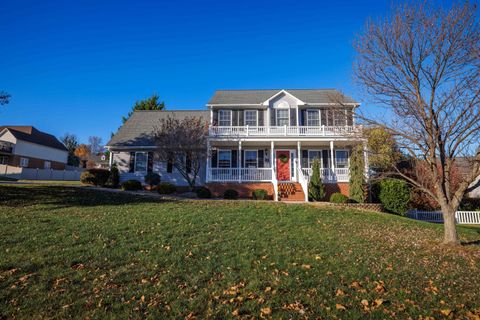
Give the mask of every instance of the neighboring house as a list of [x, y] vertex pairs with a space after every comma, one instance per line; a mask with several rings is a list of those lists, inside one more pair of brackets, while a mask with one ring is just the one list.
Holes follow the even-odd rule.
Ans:
[[101, 153], [90, 155], [89, 159], [86, 164], [96, 168], [108, 169], [109, 167], [109, 160], [106, 154], [102, 152]]
[[[113, 156], [112, 161], [119, 165], [122, 180], [133, 178], [141, 179], [147, 170], [159, 171], [163, 181], [170, 181], [182, 185], [186, 183], [176, 176], [173, 180], [166, 164], [157, 164], [150, 160], [153, 156], [154, 146], [152, 131], [159, 119], [170, 114], [177, 117], [184, 115], [203, 117], [208, 117], [209, 121], [208, 155], [205, 170], [199, 180], [217, 195], [221, 195], [226, 189], [236, 189], [242, 196], [250, 197], [252, 191], [258, 188], [266, 189], [271, 195], [276, 194], [283, 200], [306, 200], [307, 186], [311, 170], [312, 161], [316, 158], [320, 160], [322, 177], [328, 193], [341, 192], [348, 195], [349, 169], [349, 158], [352, 147], [359, 144], [366, 146], [365, 140], [362, 136], [362, 127], [355, 124], [354, 112], [359, 103], [333, 89], [280, 90], [217, 90], [206, 106], [210, 111], [147, 111], [135, 112], [108, 144], [108, 148]], [[364, 151], [366, 169], [368, 165], [367, 153]]]
[[64, 170], [67, 163], [68, 152], [65, 146], [54, 136], [38, 130], [31, 126], [0, 126], [0, 164], [18, 167], [31, 168], [47, 169]]

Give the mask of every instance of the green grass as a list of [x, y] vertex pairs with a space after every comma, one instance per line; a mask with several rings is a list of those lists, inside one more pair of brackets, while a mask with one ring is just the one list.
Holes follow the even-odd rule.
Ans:
[[425, 316], [440, 318], [447, 314], [456, 318], [480, 313], [480, 230], [459, 227], [461, 238], [467, 245], [457, 248], [441, 246], [442, 226], [414, 221], [391, 215], [339, 209], [257, 202], [200, 201], [163, 202], [153, 199], [74, 188], [38, 186], [0, 186], [0, 318], [163, 318], [273, 318], [403, 318]]

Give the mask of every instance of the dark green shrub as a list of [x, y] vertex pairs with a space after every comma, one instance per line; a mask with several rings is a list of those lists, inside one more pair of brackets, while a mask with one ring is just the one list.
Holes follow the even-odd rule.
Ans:
[[202, 187], [201, 187], [197, 189], [196, 192], [198, 198], [202, 198], [207, 199], [205, 198], [210, 198], [212, 197], [212, 193], [211, 192], [208, 188]]
[[176, 187], [172, 184], [167, 182], [163, 182], [163, 183], [158, 184], [157, 189], [158, 193], [161, 194], [171, 194], [176, 192]]
[[88, 184], [96, 186], [105, 186], [107, 183], [109, 179], [110, 175], [110, 171], [105, 169], [102, 169], [94, 168], [85, 171], [81, 174], [80, 181], [85, 184]]
[[268, 192], [264, 189], [257, 189], [252, 192], [252, 196], [254, 200], [267, 200], [268, 198]]
[[108, 184], [112, 187], [117, 188], [119, 185], [120, 178], [119, 173], [119, 171], [116, 165], [115, 164], [111, 167], [109, 180]]
[[226, 199], [234, 200], [238, 199], [239, 195], [239, 193], [235, 190], [231, 189], [227, 189], [224, 193], [223, 197]]
[[160, 175], [156, 173], [152, 172], [150, 172], [146, 174], [144, 178], [145, 184], [149, 185], [151, 187], [158, 185], [160, 182]]
[[406, 181], [397, 179], [385, 179], [380, 181], [378, 186], [374, 190], [379, 193], [377, 196], [384, 208], [389, 211], [398, 214], [403, 215], [408, 211], [411, 195], [411, 191], [409, 186]]
[[350, 199], [346, 196], [341, 193], [340, 193], [336, 192], [338, 193], [333, 193], [330, 197], [330, 202], [335, 203], [348, 203]]
[[142, 185], [140, 181], [136, 180], [127, 180], [121, 184], [121, 188], [122, 190], [135, 191], [140, 190], [142, 189]]
[[318, 159], [315, 159], [312, 164], [312, 174], [308, 187], [308, 194], [309, 200], [318, 201], [322, 201], [325, 197], [325, 190], [320, 174], [320, 163]]

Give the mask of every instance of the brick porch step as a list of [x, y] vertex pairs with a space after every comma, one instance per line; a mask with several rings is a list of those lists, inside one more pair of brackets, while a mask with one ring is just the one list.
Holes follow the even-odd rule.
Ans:
[[280, 201], [303, 201], [305, 200], [305, 196], [301, 186], [299, 183], [287, 182], [279, 182], [278, 185], [278, 192]]

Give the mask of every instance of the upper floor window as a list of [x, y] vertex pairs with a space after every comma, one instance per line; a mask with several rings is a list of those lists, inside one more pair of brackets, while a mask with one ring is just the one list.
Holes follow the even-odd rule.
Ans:
[[348, 151], [346, 150], [336, 150], [335, 153], [335, 157], [336, 167], [339, 168], [348, 168]]
[[257, 126], [258, 124], [258, 111], [256, 110], [245, 110], [244, 116], [245, 118], [245, 125], [252, 126]]
[[147, 171], [148, 153], [146, 152], [136, 152], [135, 155], [135, 172], [145, 172]]
[[231, 126], [232, 124], [232, 111], [230, 110], [219, 110], [218, 116], [219, 120], [219, 126]]
[[221, 168], [230, 168], [231, 166], [231, 150], [219, 150], [218, 153], [218, 167]]
[[51, 162], [49, 161], [45, 161], [44, 164], [44, 169], [50, 169], [51, 167]]
[[24, 157], [20, 158], [20, 166], [23, 167], [28, 167], [29, 163], [29, 159], [27, 158], [22, 158]]
[[244, 167], [249, 168], [257, 168], [258, 164], [257, 160], [258, 158], [258, 151], [256, 150], [245, 150], [244, 155]]
[[341, 109], [339, 110], [335, 110], [334, 113], [334, 125], [337, 126], [345, 126], [346, 124], [347, 117], [346, 116], [346, 111], [345, 109]]
[[289, 125], [289, 109], [276, 109], [276, 125], [278, 126], [282, 126]]
[[320, 126], [320, 119], [319, 110], [307, 110], [306, 113], [307, 122], [307, 126]]

